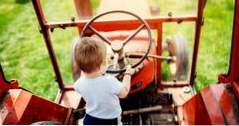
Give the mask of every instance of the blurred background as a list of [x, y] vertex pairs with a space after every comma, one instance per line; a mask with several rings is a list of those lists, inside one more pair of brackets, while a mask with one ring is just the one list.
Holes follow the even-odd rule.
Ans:
[[[8, 80], [13, 79], [17, 79], [20, 83], [21, 86], [31, 91], [35, 94], [39, 95], [51, 100], [55, 98], [58, 90], [53, 71], [46, 47], [42, 36], [39, 32], [39, 27], [37, 19], [35, 15], [31, 0], [0, 0], [0, 62], [3, 67], [5, 75]], [[230, 56], [234, 4], [234, 0], [207, 0], [207, 3], [204, 14], [204, 25], [202, 31], [197, 64], [197, 77], [195, 83], [195, 87], [198, 92], [200, 90], [209, 84], [213, 84], [217, 82], [217, 75], [223, 73], [227, 73]], [[76, 28], [69, 28], [71, 29], [61, 30], [56, 29], [51, 35], [54, 47], [64, 82], [68, 85], [73, 83], [71, 67], [71, 50], [72, 40], [76, 38], [79, 33]], [[189, 15], [196, 14], [197, 6], [196, 7], [197, 0], [148, 0], [150, 7], [154, 12], [156, 16], [166, 16], [170, 13], [177, 16]], [[50, 21], [69, 20], [73, 17], [77, 17], [73, 0], [41, 0], [46, 17]], [[189, 53], [192, 52], [194, 25], [193, 23], [186, 23], [176, 24], [165, 24], [163, 32], [163, 40], [168, 35], [178, 33], [184, 35], [187, 41]], [[100, 4], [101, 0], [91, 0], [94, 15], [98, 13], [98, 8]], [[168, 69], [165, 63], [161, 66], [164, 68], [162, 73], [163, 79], [167, 80]], [[191, 53], [189, 55], [191, 58]]]

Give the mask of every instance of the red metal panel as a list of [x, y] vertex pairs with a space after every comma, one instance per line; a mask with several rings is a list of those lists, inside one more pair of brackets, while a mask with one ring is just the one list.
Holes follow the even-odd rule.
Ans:
[[137, 84], [141, 83], [141, 87], [140, 85], [139, 87], [135, 89], [131, 88], [130, 93], [131, 94], [144, 89], [145, 88], [150, 84], [151, 84], [152, 81], [153, 83], [154, 77], [154, 71], [155, 73], [154, 66], [154, 62], [151, 60], [145, 60], [144, 63], [145, 64], [143, 69], [132, 78], [131, 83], [131, 87], [132, 87], [136, 84]]
[[11, 89], [10, 91], [9, 89], [9, 94], [5, 97], [4, 101], [1, 103], [0, 108], [2, 115], [1, 113], [0, 123], [3, 124], [30, 124], [39, 121], [50, 121], [48, 120], [59, 122], [63, 124], [68, 124], [70, 119], [71, 113], [71, 109], [66, 108], [52, 102], [45, 100], [30, 93], [24, 90], [20, 89]]
[[[238, 112], [238, 106], [239, 108], [238, 104], [234, 104], [237, 103], [236, 99], [232, 96], [232, 91], [225, 88], [225, 87], [230, 85], [226, 84], [228, 85], [224, 85], [220, 84], [221, 85], [215, 85], [210, 88], [214, 95], [218, 101], [220, 107], [225, 117], [228, 124], [231, 125], [236, 125], [237, 123], [237, 119], [239, 115], [238, 113], [234, 113], [237, 112]], [[234, 111], [234, 109], [237, 109], [237, 111]], [[230, 93], [229, 91], [230, 91], [231, 91]]]
[[68, 109], [54, 103], [47, 101], [36, 96], [32, 96], [32, 97], [24, 112], [24, 113], [21, 118], [18, 124], [30, 124], [34, 122], [41, 121], [45, 121], [49, 120], [59, 122], [63, 124], [64, 124], [68, 113]]
[[10, 96], [6, 96], [6, 100], [5, 98], [3, 102], [5, 104], [1, 104], [0, 111], [1, 112], [0, 117], [0, 124], [2, 125], [9, 124], [13, 124], [11, 125], [17, 124], [17, 120], [18, 120], [17, 116], [13, 107], [10, 106], [13, 106], [13, 101], [9, 98], [8, 97]]
[[203, 125], [207, 124], [207, 125], [211, 124], [209, 116], [203, 102], [202, 98], [200, 94], [197, 94], [183, 105], [183, 115], [184, 119], [183, 120], [184, 124], [189, 125]]
[[204, 89], [200, 92], [200, 94], [195, 95], [195, 96], [183, 105], [183, 111], [185, 125], [186, 124], [228, 124], [233, 125], [238, 124], [239, 113], [238, 112], [238, 100], [233, 93], [233, 88], [235, 92], [235, 90], [239, 90], [239, 89], [235, 89], [238, 87], [232, 87], [228, 84], [222, 84], [218, 85], [212, 85]]
[[[0, 119], [1, 120], [1, 124], [17, 124], [19, 120], [19, 119], [23, 113], [29, 101], [29, 98], [32, 96], [27, 93], [25, 95], [23, 92], [22, 94], [20, 89], [13, 89], [9, 90], [8, 94], [1, 103], [1, 107], [0, 109], [2, 113], [3, 117], [2, 115]], [[18, 104], [15, 103], [18, 102]], [[20, 99], [20, 103], [19, 101]]]
[[[132, 86], [130, 93], [134, 93], [144, 89], [146, 87], [154, 81], [154, 75], [155, 71], [154, 67], [155, 63], [151, 58], [147, 59], [142, 63], [144, 63], [144, 67], [136, 74], [132, 77], [131, 84], [131, 88]], [[134, 38], [124, 47], [124, 51], [130, 53], [130, 52], [132, 53], [136, 51], [137, 52], [145, 52], [146, 49], [149, 43], [147, 43], [149, 42], [144, 40], [145, 38], [141, 39], [143, 40], [138, 40]], [[149, 53], [150, 54], [155, 54], [156, 50], [156, 46], [154, 42], [155, 41], [153, 41], [151, 49]], [[141, 31], [139, 35], [136, 36], [139, 36], [144, 37], [145, 35], [146, 39], [148, 37], [146, 32], [142, 31]], [[138, 84], [141, 83], [140, 86], [136, 86], [136, 84]], [[138, 88], [133, 88], [136, 87]]]
[[218, 103], [215, 98], [213, 93], [212, 92], [208, 86], [207, 88], [203, 89], [200, 93], [202, 97], [206, 110], [209, 116], [210, 121], [211, 119], [211, 124], [216, 125], [220, 124], [224, 124], [225, 122], [224, 123], [224, 118], [221, 111], [220, 111], [221, 109]]
[[198, 94], [191, 99], [183, 105], [183, 111], [185, 119], [186, 124], [223, 124], [227, 123], [232, 124], [238, 124], [236, 123], [236, 119], [234, 116], [232, 105], [232, 100], [228, 92], [224, 87], [224, 85], [214, 85], [204, 89]]

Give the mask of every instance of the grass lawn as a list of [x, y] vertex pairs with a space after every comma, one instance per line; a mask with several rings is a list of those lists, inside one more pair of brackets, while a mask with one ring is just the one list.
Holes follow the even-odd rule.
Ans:
[[205, 10], [205, 21], [202, 34], [201, 37], [201, 42], [199, 52], [199, 58], [197, 68], [197, 77], [196, 81], [197, 83], [196, 87], [200, 90], [201, 89], [209, 84], [214, 84], [217, 82], [217, 78], [219, 74], [223, 73], [227, 73], [229, 66], [230, 55], [231, 43], [232, 32], [233, 20], [234, 5], [233, 0], [218, 0], [216, 1], [212, 0], [208, 0], [208, 3]]
[[[38, 30], [38, 23], [32, 6], [30, 0], [0, 0], [0, 61], [5, 73], [7, 79], [16, 79], [20, 81], [21, 86], [31, 91], [36, 94], [47, 98], [53, 100], [57, 93], [57, 86], [52, 68], [42, 36]], [[205, 11], [205, 22], [203, 28], [199, 53], [199, 57], [197, 67], [197, 71], [196, 88], [199, 90], [209, 84], [217, 82], [217, 75], [221, 73], [226, 73], [228, 69], [231, 41], [231, 34], [233, 14], [233, 4], [232, 0], [208, 0], [208, 1]], [[77, 30], [72, 28], [63, 31], [56, 29], [52, 34], [53, 46], [57, 53], [56, 54], [65, 83], [72, 83], [73, 81], [71, 75], [70, 60], [71, 46], [71, 42], [78, 34]], [[64, 1], [64, 3], [46, 0], [42, 0], [46, 14], [46, 18], [50, 20], [62, 20], [60, 19], [70, 20], [72, 16], [76, 16], [74, 9], [73, 2], [69, 0]], [[94, 7], [98, 4], [97, 0], [92, 0]], [[157, 2], [151, 0], [151, 3], [157, 4]], [[187, 29], [184, 33], [188, 33]], [[169, 33], [170, 31], [164, 31]]]

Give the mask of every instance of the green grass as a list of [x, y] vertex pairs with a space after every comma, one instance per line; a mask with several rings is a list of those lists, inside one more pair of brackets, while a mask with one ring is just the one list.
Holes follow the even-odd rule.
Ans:
[[[2, 7], [11, 5], [13, 9], [6, 13], [5, 11], [2, 15], [10, 14], [9, 18], [1, 18], [1, 24], [7, 24], [5, 25], [0, 25], [5, 29], [1, 31], [1, 35], [0, 39], [1, 43], [1, 51], [0, 49], [1, 57], [1, 63], [3, 66], [7, 78], [12, 79], [14, 78], [20, 81], [21, 86], [34, 92], [35, 94], [43, 96], [49, 99], [53, 99], [57, 93], [57, 86], [52, 68], [44, 42], [42, 37], [38, 30], [38, 22], [35, 17], [33, 8], [31, 2], [24, 4], [16, 4], [14, 0], [2, 1], [1, 6]], [[64, 33], [58, 34], [57, 35], [58, 31], [56, 31], [52, 34], [53, 38], [52, 38], [55, 43], [53, 44], [57, 51], [56, 55], [60, 60], [61, 64], [61, 68], [63, 67], [62, 73], [66, 73], [66, 77], [69, 78], [70, 72], [70, 67], [64, 68], [66, 63], [69, 67], [70, 61], [63, 62], [61, 59], [70, 59], [67, 55], [63, 55], [70, 53], [65, 51], [60, 51], [64, 48], [69, 48], [68, 50], [70, 51], [70, 46], [71, 42], [67, 35], [76, 36], [74, 33], [77, 30], [68, 30]], [[48, 6], [49, 10], [44, 10], [49, 12], [52, 11], [54, 3], [52, 2], [47, 3], [46, 1], [43, 1], [44, 8]], [[71, 1], [56, 8], [64, 10], [71, 4]], [[67, 16], [67, 12], [66, 14], [61, 17]], [[19, 11], [14, 12], [18, 9]], [[46, 15], [47, 17], [51, 15]], [[68, 72], [63, 71], [67, 70]]]
[[[36, 94], [52, 100], [54, 99], [57, 93], [57, 86], [52, 68], [42, 35], [38, 32], [38, 22], [36, 19], [33, 8], [29, 0], [0, 0], [0, 61], [3, 67], [7, 79], [16, 79], [20, 81], [21, 86], [31, 91]], [[227, 0], [219, 0], [215, 1], [209, 0], [205, 10], [205, 23], [202, 34], [197, 67], [197, 77], [196, 81], [197, 85], [197, 89], [201, 89], [208, 84], [217, 82], [217, 75], [221, 73], [226, 73], [228, 69], [228, 65], [230, 50], [231, 33], [233, 13], [233, 3]], [[53, 46], [57, 53], [56, 54], [65, 83], [72, 83], [73, 81], [71, 75], [70, 61], [71, 45], [72, 40], [78, 35], [77, 30], [72, 28], [68, 30], [55, 30], [52, 34]], [[69, 0], [65, 0], [64, 3], [46, 0], [42, 0], [47, 19], [54, 20], [59, 20], [63, 19], [68, 20], [73, 16], [77, 16], [74, 11], [73, 1]], [[192, 24], [183, 26], [179, 31], [186, 35], [191, 33], [187, 39], [192, 41], [192, 33], [188, 32], [192, 25]], [[95, 0], [92, 1], [94, 8], [99, 4], [99, 1]], [[169, 30], [164, 31], [164, 34], [171, 33], [174, 31], [169, 29]], [[189, 10], [193, 9], [189, 6], [185, 6]], [[174, 30], [178, 28], [178, 26], [173, 26]], [[167, 29], [172, 26], [166, 26]]]
[[203, 27], [203, 31], [201, 36], [201, 40], [199, 52], [199, 56], [197, 68], [197, 78], [196, 80], [197, 84], [196, 86], [198, 90], [199, 90], [208, 85], [209, 84], [214, 84], [217, 82], [217, 78], [219, 74], [228, 72], [230, 55], [231, 43], [232, 30], [233, 18], [234, 5], [233, 0], [216, 0], [218, 1], [209, 0], [207, 6], [205, 10], [205, 22]]

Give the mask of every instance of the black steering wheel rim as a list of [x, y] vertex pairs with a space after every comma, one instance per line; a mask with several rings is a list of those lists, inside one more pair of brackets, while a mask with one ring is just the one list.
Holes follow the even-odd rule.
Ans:
[[[147, 57], [150, 51], [152, 44], [152, 36], [150, 28], [147, 22], [143, 19], [137, 15], [133, 13], [127, 11], [121, 10], [115, 10], [111, 11], [108, 11], [95, 16], [96, 17], [93, 17], [90, 21], [86, 23], [81, 31], [80, 38], [84, 37], [84, 33], [93, 22], [103, 16], [113, 13], [121, 13], [130, 15], [134, 17], [139, 20], [143, 25], [144, 23], [144, 27], [146, 28], [148, 35], [148, 40], [149, 42], [147, 50], [145, 53], [144, 57], [143, 55], [142, 57], [138, 62], [132, 65], [132, 68], [135, 68], [143, 62]], [[114, 74], [118, 73], [121, 73], [126, 71], [126, 68], [122, 68], [124, 69], [114, 70], [108, 70], [105, 72]]]

